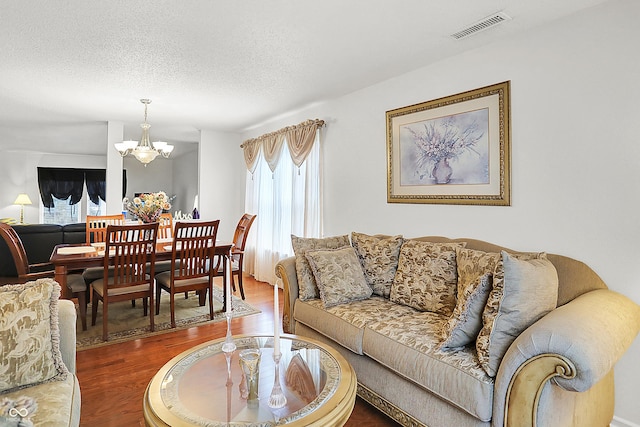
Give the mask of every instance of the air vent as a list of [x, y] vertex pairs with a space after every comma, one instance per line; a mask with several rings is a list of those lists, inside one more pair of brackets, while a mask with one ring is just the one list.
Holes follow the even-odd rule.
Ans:
[[451, 34], [451, 37], [455, 39], [460, 39], [465, 38], [471, 35], [476, 33], [493, 27], [512, 18], [502, 12], [498, 12], [498, 13], [490, 15], [479, 21], [455, 33]]

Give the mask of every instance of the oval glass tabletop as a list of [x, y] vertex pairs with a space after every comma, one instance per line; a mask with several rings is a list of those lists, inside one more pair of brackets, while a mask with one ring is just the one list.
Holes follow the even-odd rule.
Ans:
[[[327, 349], [319, 343], [292, 336], [282, 335], [280, 342], [281, 357], [279, 373], [281, 386], [287, 401], [284, 407], [276, 409], [269, 406], [268, 402], [274, 383], [275, 365], [273, 359], [273, 336], [246, 336], [234, 337], [237, 348], [234, 352], [226, 354], [221, 350], [224, 339], [202, 344], [179, 355], [166, 364], [152, 380], [147, 391], [146, 402], [153, 414], [168, 425], [224, 426], [231, 425], [254, 426], [268, 426], [295, 423], [316, 411], [332, 399], [339, 388], [345, 368], [352, 369], [336, 351]], [[260, 355], [258, 372], [257, 399], [252, 399], [247, 386], [247, 381], [239, 362], [239, 354], [243, 349], [259, 349]], [[355, 381], [355, 377], [348, 382]]]

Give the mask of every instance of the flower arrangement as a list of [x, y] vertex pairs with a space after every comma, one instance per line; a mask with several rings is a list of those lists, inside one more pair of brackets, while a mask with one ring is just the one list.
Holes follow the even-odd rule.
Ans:
[[429, 123], [424, 123], [424, 130], [418, 131], [408, 128], [418, 149], [417, 164], [421, 167], [428, 163], [436, 164], [442, 160], [449, 160], [458, 158], [464, 151], [475, 151], [474, 147], [483, 134], [475, 121], [471, 123], [461, 126], [457, 121], [455, 116], [449, 116], [439, 120], [433, 120]]
[[127, 211], [132, 214], [145, 223], [157, 222], [163, 211], [171, 209], [170, 201], [165, 192], [161, 191], [156, 193], [146, 193], [134, 198], [131, 202], [127, 201], [126, 203]]

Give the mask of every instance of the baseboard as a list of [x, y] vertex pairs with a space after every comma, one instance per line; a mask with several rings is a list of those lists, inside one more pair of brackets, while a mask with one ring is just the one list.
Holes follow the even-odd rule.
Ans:
[[612, 422], [610, 423], [610, 427], [640, 427], [640, 425], [636, 424], [636, 423], [614, 416]]

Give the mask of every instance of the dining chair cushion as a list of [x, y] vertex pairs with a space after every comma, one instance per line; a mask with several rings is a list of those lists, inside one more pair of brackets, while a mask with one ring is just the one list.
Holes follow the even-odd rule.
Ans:
[[[82, 275], [85, 281], [89, 283], [95, 280], [104, 278], [104, 267], [89, 267], [83, 271]], [[113, 274], [114, 267], [110, 266], [109, 269], [109, 275]]]
[[52, 279], [40, 279], [25, 284], [0, 286], [0, 310], [3, 320], [0, 330], [0, 346], [2, 353], [0, 360], [0, 392], [51, 381], [62, 381], [66, 379], [69, 372], [63, 361], [60, 346], [60, 336], [58, 322], [58, 301], [60, 294], [60, 286]]
[[[109, 296], [122, 295], [144, 291], [149, 288], [149, 284], [143, 284], [139, 285], [136, 285], [119, 288], [109, 288]], [[104, 279], [102, 278], [92, 282], [93, 289], [101, 296], [104, 296]], [[113, 285], [113, 278], [109, 277], [109, 283]]]
[[[157, 277], [158, 272], [159, 273], [170, 271], [171, 271], [171, 260], [166, 260], [164, 261], [156, 261], [154, 265], [154, 272]], [[146, 268], [146, 273], [150, 274], [151, 267], [149, 263]], [[178, 268], [180, 264], [180, 260], [176, 260], [176, 265]]]
[[82, 274], [71, 274], [66, 277], [67, 288], [73, 293], [85, 292], [87, 288], [87, 285]]
[[[176, 289], [187, 286], [192, 286], [198, 284], [207, 284], [209, 280], [207, 275], [203, 277], [200, 277], [188, 279], [181, 279], [175, 280], [174, 285]], [[171, 287], [171, 272], [167, 271], [156, 275], [155, 277], [157, 284], [167, 288]]]

